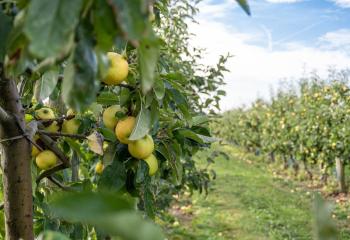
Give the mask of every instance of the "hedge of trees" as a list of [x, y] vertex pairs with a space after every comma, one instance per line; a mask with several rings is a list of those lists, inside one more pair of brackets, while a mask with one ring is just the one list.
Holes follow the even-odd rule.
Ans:
[[297, 175], [302, 170], [306, 172], [310, 178], [314, 178], [312, 170], [319, 169], [322, 182], [327, 183], [327, 177], [334, 171], [339, 182], [339, 191], [346, 192], [345, 167], [349, 164], [350, 150], [349, 144], [350, 138], [350, 103], [349, 70], [340, 71], [330, 70], [327, 78], [322, 78], [315, 74], [300, 80], [296, 85], [290, 84], [284, 84], [272, 95], [270, 100], [257, 99], [250, 107], [242, 107], [224, 113], [220, 119], [214, 123], [213, 129], [217, 129], [216, 134], [222, 138], [257, 154], [261, 153], [269, 155], [271, 161], [282, 160], [285, 168], [292, 167]]

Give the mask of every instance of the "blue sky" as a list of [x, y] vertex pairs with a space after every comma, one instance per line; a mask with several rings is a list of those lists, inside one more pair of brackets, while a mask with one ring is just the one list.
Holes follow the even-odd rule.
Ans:
[[222, 104], [224, 110], [243, 104], [248, 104], [257, 97], [268, 97], [271, 87], [276, 88], [282, 79], [296, 80], [306, 72], [317, 71], [321, 75], [325, 75], [330, 66], [341, 69], [350, 67], [350, 0], [249, 0], [253, 16], [247, 17], [234, 0], [205, 0], [199, 4], [200, 13], [197, 17], [198, 24], [191, 24], [190, 29], [195, 35], [192, 44], [208, 49], [207, 54], [203, 61], [208, 64], [214, 64], [219, 55], [229, 52], [234, 56], [227, 65], [232, 72], [226, 75], [226, 89], [228, 93]]
[[[350, 8], [343, 8], [331, 1], [321, 0], [309, 0], [292, 3], [273, 3], [262, 0], [250, 1], [252, 12], [252, 17], [247, 19], [242, 13], [241, 9], [237, 8], [228, 15], [226, 19], [220, 19], [235, 26], [239, 31], [246, 32], [259, 31], [261, 26], [262, 25], [269, 29], [273, 34], [275, 42], [296, 41], [309, 45], [313, 45], [316, 39], [328, 32], [336, 30], [350, 27]], [[221, 4], [225, 1], [213, 1], [212, 4]], [[277, 47], [282, 47], [277, 44]]]

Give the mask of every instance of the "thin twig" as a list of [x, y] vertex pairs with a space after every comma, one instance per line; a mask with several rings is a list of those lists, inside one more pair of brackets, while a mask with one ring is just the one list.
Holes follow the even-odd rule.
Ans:
[[127, 84], [121, 84], [123, 83], [117, 85], [120, 87], [126, 88], [130, 90], [135, 90], [135, 87], [132, 86]]
[[70, 120], [76, 117], [74, 116], [76, 115], [70, 115], [68, 116], [63, 116], [58, 118], [47, 120], [40, 120], [39, 118], [38, 122], [40, 122], [44, 124], [46, 124], [51, 123], [55, 121], [59, 123], [63, 122], [65, 120]]
[[0, 142], [1, 143], [14, 140], [19, 139], [25, 137], [25, 135], [21, 135], [17, 136], [5, 139], [1, 139]]
[[71, 191], [73, 190], [69, 187], [63, 184], [58, 180], [54, 177], [52, 176], [48, 176], [47, 178], [53, 183], [60, 188], [66, 191]]
[[70, 134], [59, 132], [50, 132], [43, 130], [38, 130], [39, 133], [50, 136], [59, 137], [65, 137], [81, 139], [86, 139], [87, 136], [79, 134]]
[[70, 167], [70, 162], [69, 160], [64, 154], [58, 147], [56, 144], [57, 143], [48, 136], [43, 134], [39, 132], [39, 134], [40, 138], [45, 145], [58, 156], [58, 157], [63, 163], [66, 167]]
[[42, 179], [50, 176], [56, 172], [58, 172], [59, 171], [67, 168], [64, 163], [62, 163], [50, 169], [45, 171], [38, 176], [36, 180], [36, 183], [39, 184]]

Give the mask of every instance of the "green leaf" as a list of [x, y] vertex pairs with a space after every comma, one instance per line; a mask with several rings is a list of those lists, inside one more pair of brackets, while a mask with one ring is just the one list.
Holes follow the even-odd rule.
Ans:
[[94, 30], [96, 34], [96, 38], [98, 47], [103, 50], [106, 51], [110, 50], [113, 45], [115, 39], [117, 34], [117, 26], [112, 8], [108, 4], [106, 0], [94, 0], [93, 16], [93, 20]]
[[129, 200], [122, 198], [116, 194], [104, 192], [95, 193], [89, 192], [82, 192], [78, 193], [63, 193], [55, 195], [50, 203], [50, 209], [52, 213], [58, 217], [68, 219], [66, 220], [82, 222], [85, 221], [93, 220], [94, 216], [99, 215], [108, 215], [114, 212], [118, 212], [124, 210], [133, 209], [133, 203]]
[[129, 103], [130, 97], [130, 90], [126, 88], [122, 88], [124, 89], [121, 89], [119, 99], [120, 97], [120, 105], [123, 106], [127, 105], [128, 101]]
[[151, 114], [149, 110], [144, 108], [142, 108], [138, 115], [136, 119], [136, 123], [134, 128], [129, 138], [129, 140], [136, 140], [142, 138], [149, 133], [149, 131], [151, 127]]
[[99, 188], [103, 189], [114, 190], [112, 191], [117, 191], [121, 190], [124, 186], [126, 181], [126, 170], [124, 165], [122, 162], [118, 161], [118, 157], [117, 153], [114, 157], [112, 164], [108, 165], [104, 170], [101, 176], [98, 184]]
[[151, 179], [149, 175], [146, 175], [145, 180], [142, 191], [144, 208], [147, 214], [147, 216], [151, 218], [152, 219], [154, 219], [155, 215], [155, 210], [156, 212], [155, 205], [155, 198], [153, 193], [151, 190]]
[[64, 74], [64, 78], [62, 86], [62, 93], [63, 99], [66, 104], [79, 112], [81, 112], [88, 107], [91, 103], [95, 101], [97, 93], [99, 89], [99, 84], [96, 79], [97, 71], [97, 62], [93, 47], [93, 41], [87, 33], [89, 26], [81, 26], [79, 33], [80, 40], [76, 47], [72, 58], [65, 69]]
[[148, 1], [142, 0], [135, 0], [131, 1], [121, 0], [113, 0], [108, 2], [110, 2], [117, 18], [117, 21], [121, 29], [125, 34], [127, 39], [132, 40], [130, 41], [136, 42], [144, 37], [146, 32], [150, 29], [150, 24], [148, 20]]
[[108, 91], [102, 91], [104, 92], [100, 92], [97, 98], [97, 103], [104, 105], [113, 105], [117, 103], [118, 102], [118, 98], [117, 95], [112, 92]]
[[146, 162], [144, 161], [138, 161], [138, 166], [136, 174], [136, 183], [140, 183], [144, 182], [144, 181], [148, 175], [149, 171], [149, 168]]
[[157, 151], [168, 161], [168, 163], [171, 167], [173, 174], [173, 181], [175, 185], [180, 185], [182, 180], [183, 172], [183, 166], [181, 163], [180, 158], [180, 154], [176, 154], [172, 149], [171, 147], [177, 148], [176, 143], [170, 144], [162, 142], [162, 144], [158, 145]]
[[100, 131], [106, 140], [108, 140], [112, 142], [116, 142], [116, 136], [114, 132], [115, 131], [110, 130], [112, 129], [104, 128], [100, 128]]
[[238, 3], [246, 13], [246, 14], [251, 15], [250, 8], [248, 4], [247, 0], [236, 0]]
[[146, 95], [147, 92], [152, 89], [155, 79], [155, 72], [159, 55], [159, 42], [157, 38], [153, 36], [149, 38], [147, 38], [142, 40], [138, 49], [138, 54], [139, 64], [141, 76], [141, 85], [143, 94]]
[[194, 126], [209, 122], [210, 119], [207, 116], [203, 115], [197, 115], [199, 116], [195, 116], [191, 119], [193, 120], [193, 124]]
[[36, 0], [32, 0], [29, 4], [24, 31], [30, 42], [29, 51], [35, 56], [39, 58], [45, 58], [52, 57], [56, 58], [67, 52], [71, 47], [73, 43], [74, 31], [78, 23], [80, 11], [82, 7], [83, 1], [81, 0], [52, 0], [48, 1]]
[[117, 158], [116, 156], [117, 154], [117, 145], [115, 144], [109, 144], [107, 148], [103, 157], [103, 163], [106, 167], [107, 166], [113, 163], [113, 160]]
[[133, 201], [119, 196], [115, 194], [102, 192], [96, 193], [67, 193], [58, 195], [51, 201], [50, 208], [53, 215], [70, 222], [80, 222], [95, 226], [100, 230], [113, 236], [117, 236], [127, 240], [161, 240], [165, 239], [159, 227], [148, 221], [143, 219], [142, 216], [135, 212]]
[[214, 138], [199, 134], [196, 133], [188, 129], [179, 129], [175, 131], [177, 132], [177, 133], [186, 138], [190, 139], [194, 141], [202, 144], [207, 143], [211, 143], [216, 141], [216, 139]]
[[49, 97], [54, 90], [57, 84], [58, 80], [59, 73], [57, 68], [52, 68], [52, 69], [44, 73], [40, 79], [36, 82], [35, 88], [35, 92], [34, 94], [37, 101], [41, 101]]
[[11, 18], [6, 15], [0, 10], [0, 43], [1, 41], [0, 48], [0, 63], [2, 63], [4, 59], [6, 53], [6, 49], [8, 37], [12, 28], [12, 23]]
[[37, 240], [70, 240], [70, 238], [69, 238], [63, 234], [59, 232], [56, 232], [48, 230], [43, 232], [38, 236]]
[[162, 100], [164, 98], [165, 92], [165, 86], [163, 80], [161, 78], [157, 78], [159, 79], [156, 79], [153, 89], [156, 96], [158, 100]]
[[174, 89], [169, 89], [169, 93], [172, 98], [175, 102], [177, 106], [180, 110], [183, 115], [188, 122], [190, 122], [192, 119], [192, 117], [189, 111], [189, 107], [186, 99], [178, 90]]

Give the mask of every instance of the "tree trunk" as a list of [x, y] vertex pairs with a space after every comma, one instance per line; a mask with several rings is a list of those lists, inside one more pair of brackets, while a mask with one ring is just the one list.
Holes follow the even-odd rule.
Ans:
[[308, 175], [309, 176], [309, 180], [312, 180], [313, 179], [313, 175], [311, 171], [309, 169], [307, 165], [306, 158], [304, 157], [303, 156], [302, 160], [304, 168], [304, 169]]
[[282, 156], [283, 160], [283, 168], [284, 170], [288, 169], [289, 166], [287, 157], [283, 154]]
[[339, 188], [340, 192], [345, 193], [346, 193], [346, 189], [345, 176], [344, 164], [342, 160], [341, 159], [337, 157], [335, 160], [336, 162], [336, 167], [337, 177], [339, 185]]
[[299, 165], [298, 163], [292, 154], [290, 156], [291, 163], [292, 161], [292, 165], [294, 172], [294, 176], [296, 177], [298, 175], [299, 171]]
[[[33, 232], [33, 207], [32, 186], [31, 171], [30, 144], [24, 137], [13, 140], [5, 141], [1, 143], [1, 166], [3, 170], [4, 207], [5, 218], [6, 238], [8, 240], [28, 239], [29, 240], [34, 239]], [[22, 129], [25, 129], [24, 115], [15, 81], [6, 79], [2, 70], [2, 66], [0, 64], [0, 139], [4, 140], [18, 136], [23, 134]]]
[[270, 161], [271, 163], [275, 163], [276, 159], [275, 161], [275, 155], [274, 151], [271, 151], [269, 155], [270, 157]]

